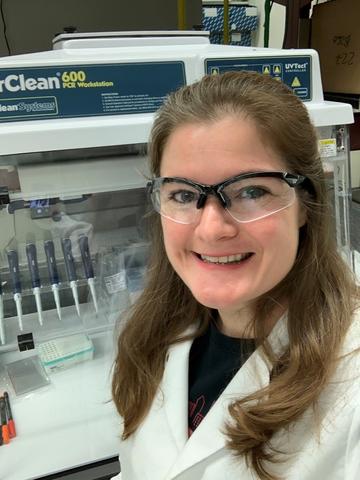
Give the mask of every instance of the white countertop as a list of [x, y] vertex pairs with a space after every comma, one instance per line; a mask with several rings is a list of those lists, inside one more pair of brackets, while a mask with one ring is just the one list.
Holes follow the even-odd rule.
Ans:
[[[0, 446], [0, 480], [29, 480], [77, 467], [117, 455], [118, 447], [119, 419], [112, 403], [110, 390], [112, 355], [114, 348], [113, 332], [109, 330], [92, 338], [95, 348], [94, 358], [63, 371], [49, 375], [51, 381], [50, 385], [34, 391], [26, 396], [16, 397], [10, 391], [13, 414], [17, 430], [17, 436], [7, 445]], [[9, 388], [4, 373], [0, 377], [0, 392]], [[14, 353], [5, 354], [10, 358]]]

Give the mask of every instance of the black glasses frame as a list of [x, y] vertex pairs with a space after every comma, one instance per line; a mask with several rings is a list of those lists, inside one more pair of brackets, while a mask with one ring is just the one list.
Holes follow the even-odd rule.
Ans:
[[198, 209], [203, 208], [209, 195], [215, 195], [220, 201], [224, 208], [230, 208], [231, 202], [229, 198], [224, 194], [223, 190], [228, 186], [240, 180], [258, 177], [267, 177], [278, 178], [284, 181], [292, 188], [302, 185], [306, 188], [305, 184], [309, 182], [308, 178], [302, 175], [294, 174], [286, 172], [249, 172], [232, 177], [216, 184], [211, 185], [198, 183], [188, 179], [180, 177], [157, 177], [148, 182], [147, 186], [150, 197], [153, 192], [155, 185], [165, 183], [182, 182], [198, 190], [200, 194], [196, 207]]

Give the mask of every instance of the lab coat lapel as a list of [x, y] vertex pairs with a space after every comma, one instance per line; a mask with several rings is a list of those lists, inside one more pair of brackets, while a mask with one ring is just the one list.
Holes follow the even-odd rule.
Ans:
[[[167, 478], [172, 479], [188, 468], [214, 454], [218, 451], [226, 447], [226, 438], [222, 433], [226, 422], [231, 420], [228, 413], [228, 407], [235, 400], [252, 393], [269, 384], [270, 376], [270, 367], [263, 354], [261, 349], [257, 349], [237, 373], [219, 398], [211, 408], [204, 419], [186, 443], [182, 452]], [[281, 350], [287, 342], [287, 333], [284, 318], [280, 319], [270, 335], [269, 340], [275, 352]], [[186, 389], [186, 399], [183, 395], [181, 401], [187, 404], [187, 387]], [[182, 432], [186, 431], [182, 422]], [[186, 425], [187, 423], [187, 411], [186, 413]], [[177, 408], [180, 412], [179, 404]]]
[[164, 396], [164, 406], [168, 422], [178, 449], [182, 450], [188, 438], [188, 371], [189, 353], [192, 342], [191, 340], [178, 344], [170, 348], [168, 356], [161, 389]]
[[213, 454], [226, 446], [226, 437], [221, 433], [224, 429], [226, 420], [229, 420], [228, 408], [232, 401], [255, 391], [262, 387], [267, 385], [269, 381], [269, 369], [257, 350], [252, 355], [235, 376], [219, 398], [212, 407], [185, 445], [183, 450], [174, 466], [168, 479], [173, 479], [183, 471]]

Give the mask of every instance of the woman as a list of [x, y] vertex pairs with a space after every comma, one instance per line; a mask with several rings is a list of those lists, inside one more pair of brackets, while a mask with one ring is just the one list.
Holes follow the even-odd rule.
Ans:
[[149, 184], [154, 210], [151, 257], [147, 283], [119, 339], [113, 379], [113, 398], [123, 420], [120, 459], [122, 480], [247, 480], [259, 478], [263, 480], [354, 480], [360, 478], [360, 440], [359, 317], [356, 313], [359, 293], [351, 274], [337, 251], [316, 135], [303, 104], [285, 85], [267, 76], [246, 72], [233, 72], [204, 78], [199, 83], [184, 87], [170, 96], [158, 113], [152, 131], [150, 149], [151, 171], [154, 178]]

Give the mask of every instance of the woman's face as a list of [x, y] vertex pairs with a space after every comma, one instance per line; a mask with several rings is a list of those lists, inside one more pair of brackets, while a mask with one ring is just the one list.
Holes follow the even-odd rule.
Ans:
[[[298, 247], [299, 228], [305, 223], [305, 215], [299, 205], [298, 199], [287, 208], [269, 216], [249, 223], [237, 223], [221, 205], [217, 197], [209, 196], [197, 223], [183, 225], [162, 217], [162, 224], [166, 253], [174, 269], [191, 291], [197, 301], [208, 307], [231, 313], [250, 306], [254, 300], [274, 287], [286, 276], [294, 264]], [[286, 165], [270, 148], [264, 145], [254, 125], [250, 120], [228, 116], [211, 123], [187, 124], [177, 128], [170, 136], [163, 152], [160, 175], [168, 177], [182, 177], [204, 184], [215, 184], [231, 177], [245, 172], [274, 171], [286, 171]], [[246, 254], [245, 259], [237, 263], [216, 263], [219, 257], [224, 257], [235, 256]]]

